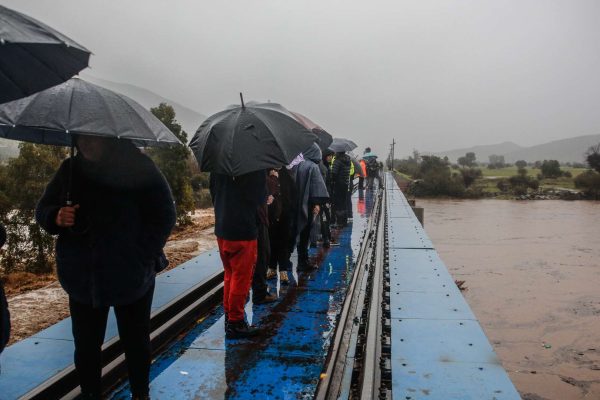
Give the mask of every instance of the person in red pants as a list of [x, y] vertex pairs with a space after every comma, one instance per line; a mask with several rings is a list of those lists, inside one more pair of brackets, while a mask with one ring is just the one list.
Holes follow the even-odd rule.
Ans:
[[217, 173], [211, 173], [210, 182], [210, 191], [215, 213], [215, 232], [224, 269], [224, 280], [223, 303], [226, 320], [226, 338], [231, 339], [255, 336], [259, 333], [258, 329], [247, 324], [244, 314], [244, 307], [251, 286], [253, 274], [257, 258], [258, 216], [258, 206], [265, 204], [267, 198], [266, 183], [266, 172], [262, 170], [235, 177]]

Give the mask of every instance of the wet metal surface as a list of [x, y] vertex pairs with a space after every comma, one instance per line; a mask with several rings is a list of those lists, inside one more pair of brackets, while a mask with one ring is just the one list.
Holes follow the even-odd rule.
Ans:
[[[373, 203], [370, 193], [355, 194], [354, 200], [354, 221], [336, 234], [340, 246], [333, 246], [328, 250], [320, 248], [311, 249], [311, 254], [320, 266], [317, 270], [299, 275], [294, 271], [295, 283], [288, 286], [280, 286], [274, 281], [270, 283], [272, 291], [278, 291], [280, 299], [274, 304], [255, 306], [250, 302], [245, 306], [249, 321], [263, 328], [263, 334], [259, 338], [239, 340], [225, 340], [223, 311], [220, 306], [207, 320], [201, 321], [153, 362], [151, 373], [151, 397], [159, 399], [296, 399], [311, 398], [319, 381], [336, 322], [354, 266], [354, 257], [358, 252], [370, 209]], [[126, 399], [129, 395], [129, 388], [125, 385], [113, 394], [113, 399]]]
[[412, 216], [403, 216], [406, 205], [399, 190], [388, 190], [388, 199], [393, 192], [393, 202], [388, 204], [389, 230], [390, 298], [392, 337], [392, 388], [393, 398], [406, 400], [423, 399], [445, 400], [450, 399], [521, 399], [499, 361], [482, 329], [420, 224]]

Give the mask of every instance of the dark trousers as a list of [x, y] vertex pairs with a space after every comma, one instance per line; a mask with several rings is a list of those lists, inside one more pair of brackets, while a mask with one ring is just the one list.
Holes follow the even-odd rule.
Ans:
[[352, 189], [350, 188], [351, 189], [347, 192], [346, 203], [346, 214], [347, 218], [353, 218], [352, 199]]
[[267, 226], [261, 223], [258, 227], [257, 248], [257, 258], [252, 281], [253, 300], [261, 300], [268, 295], [268, 287], [266, 277], [267, 269], [271, 255], [269, 231]]
[[338, 226], [345, 226], [347, 223], [347, 208], [348, 190], [348, 186], [344, 181], [334, 187], [333, 204], [333, 211], [335, 215], [335, 221]]
[[284, 271], [291, 272], [292, 268], [292, 264], [290, 260], [291, 225], [289, 219], [280, 219], [279, 221], [271, 222], [269, 228], [270, 250], [271, 250], [270, 254], [269, 267], [276, 270], [279, 264], [279, 271]]
[[308, 263], [308, 250], [310, 234], [312, 226], [312, 222], [314, 218], [313, 214], [308, 215], [310, 219], [306, 225], [300, 233], [297, 247], [298, 263], [298, 268], [302, 268], [304, 266]]
[[363, 176], [359, 176], [358, 187], [358, 189], [364, 189], [364, 178]]
[[[83, 393], [93, 398], [97, 397], [99, 399], [102, 393], [101, 380], [102, 360], [101, 351], [106, 329], [109, 307], [94, 308], [90, 305], [80, 303], [69, 297], [69, 303], [75, 347], [74, 360], [81, 387]], [[114, 307], [120, 339], [125, 352], [131, 390], [133, 396], [144, 396], [148, 394], [149, 388], [149, 375], [151, 359], [150, 330], [150, 314], [154, 288], [154, 284], [143, 297], [131, 304]]]
[[321, 233], [324, 242], [330, 242], [331, 240], [330, 221], [331, 223], [331, 211], [328, 205], [323, 205], [320, 210], [319, 217], [321, 228]]

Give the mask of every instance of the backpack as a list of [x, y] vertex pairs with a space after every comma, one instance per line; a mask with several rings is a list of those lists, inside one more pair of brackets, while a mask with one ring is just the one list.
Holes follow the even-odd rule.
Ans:
[[369, 157], [366, 161], [367, 176], [368, 175], [378, 174], [377, 173], [379, 169], [379, 163], [378, 163], [376, 158], [374, 157]]

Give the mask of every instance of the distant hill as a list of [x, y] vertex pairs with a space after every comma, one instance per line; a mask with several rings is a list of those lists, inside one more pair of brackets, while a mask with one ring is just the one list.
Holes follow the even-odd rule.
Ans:
[[151, 91], [134, 85], [116, 82], [98, 78], [85, 72], [81, 75], [83, 79], [98, 85], [125, 95], [140, 103], [140, 104], [148, 109], [158, 106], [161, 103], [167, 103], [175, 108], [176, 118], [188, 135], [188, 140], [191, 139], [197, 129], [207, 117], [195, 111], [172, 100], [163, 97]]
[[524, 160], [528, 162], [533, 162], [538, 160], [553, 159], [563, 163], [570, 162], [584, 162], [585, 158], [584, 154], [590, 146], [600, 143], [600, 134], [596, 134], [558, 140], [530, 147], [523, 147], [511, 142], [506, 142], [494, 145], [478, 146], [435, 153], [435, 155], [443, 157], [447, 155], [451, 162], [455, 162], [459, 157], [463, 156], [468, 152], [474, 152], [478, 162], [487, 162], [491, 154], [504, 155], [505, 161], [513, 163], [518, 160]]
[[442, 157], [447, 156], [451, 162], [456, 162], [458, 158], [463, 156], [468, 152], [474, 152], [478, 162], [487, 162], [490, 155], [503, 155], [524, 149], [524, 148], [512, 142], [504, 142], [499, 144], [475, 146], [470, 148], [457, 149], [436, 153], [434, 155]]
[[530, 162], [547, 159], [554, 159], [560, 162], [585, 162], [585, 154], [589, 147], [600, 143], [600, 134], [595, 135], [589, 135], [553, 141], [543, 144], [530, 147], [505, 154], [505, 158], [506, 162], [514, 162], [518, 160], [524, 160]]

